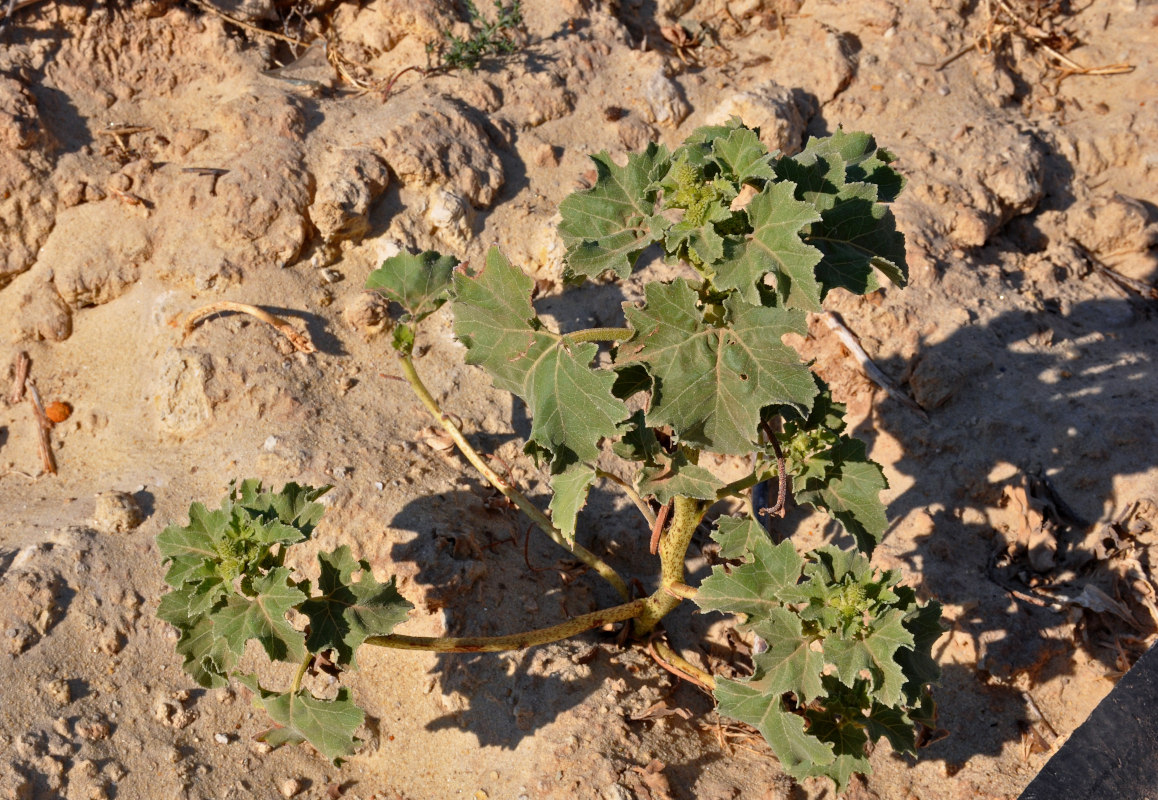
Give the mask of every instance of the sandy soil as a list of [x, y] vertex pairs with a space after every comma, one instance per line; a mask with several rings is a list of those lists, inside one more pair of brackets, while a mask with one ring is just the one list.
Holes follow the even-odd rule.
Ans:
[[[196, 5], [153, 0], [116, 4], [16, 3], [0, 55], [0, 371], [26, 350], [40, 397], [73, 409], [50, 433], [58, 474], [45, 474], [30, 402], [8, 402], [12, 376], [0, 383], [0, 798], [590, 798], [594, 800], [832, 797], [824, 781], [792, 786], [760, 741], [719, 726], [706, 696], [605, 635], [505, 656], [441, 657], [365, 649], [348, 683], [371, 717], [362, 751], [339, 770], [304, 747], [267, 752], [244, 690], [203, 692], [181, 670], [172, 631], [153, 615], [164, 585], [153, 537], [197, 500], [216, 502], [232, 477], [335, 484], [319, 545], [348, 544], [418, 606], [406, 633], [507, 633], [611, 604], [615, 597], [546, 541], [533, 541], [524, 567], [521, 524], [426, 429], [431, 422], [400, 380], [384, 332], [386, 309], [360, 289], [368, 273], [397, 248], [435, 248], [474, 260], [493, 242], [539, 282], [541, 307], [563, 325], [614, 324], [633, 288], [604, 283], [561, 294], [556, 204], [585, 180], [588, 152], [623, 153], [655, 138], [674, 146], [695, 126], [739, 114], [785, 152], [839, 126], [870, 131], [897, 155], [910, 184], [895, 209], [908, 240], [911, 286], [829, 301], [881, 369], [928, 413], [918, 413], [874, 385], [819, 317], [799, 348], [818, 363], [888, 474], [891, 529], [876, 558], [946, 605], [939, 731], [915, 763], [878, 747], [872, 775], [849, 790], [854, 798], [1014, 798], [1153, 638], [1158, 505], [1155, 253], [1158, 213], [1158, 6], [1139, 0], [1078, 5], [997, 0], [798, 2], [791, 0], [525, 0], [526, 35], [518, 54], [473, 73], [401, 74], [389, 95], [357, 88], [429, 61], [425, 47], [462, 18], [451, 2], [230, 0], [220, 6], [250, 29]], [[477, 442], [502, 456], [525, 487], [541, 495], [542, 478], [519, 454], [526, 413], [468, 367], [443, 312], [429, 320], [420, 370]], [[579, 537], [646, 582], [646, 533], [615, 494], [596, 492]], [[319, 352], [301, 355], [271, 328], [241, 315], [219, 314], [183, 336], [185, 315], [219, 299], [263, 305], [309, 333]], [[676, 644], [704, 666], [733, 667], [727, 621], [678, 613]], [[786, 521], [807, 546], [835, 533], [800, 513]], [[701, 44], [675, 49], [660, 32], [678, 20]]]

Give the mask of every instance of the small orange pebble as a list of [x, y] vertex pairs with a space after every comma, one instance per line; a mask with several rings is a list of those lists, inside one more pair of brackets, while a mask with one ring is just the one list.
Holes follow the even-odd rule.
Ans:
[[67, 402], [55, 401], [46, 406], [45, 411], [45, 415], [52, 423], [61, 423], [68, 419], [72, 412], [72, 407]]

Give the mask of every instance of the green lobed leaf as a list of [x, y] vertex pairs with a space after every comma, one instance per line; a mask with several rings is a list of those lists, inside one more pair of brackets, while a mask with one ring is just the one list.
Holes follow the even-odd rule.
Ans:
[[325, 506], [317, 500], [330, 490], [332, 486], [313, 487], [292, 482], [285, 484], [280, 491], [265, 490], [257, 480], [247, 480], [242, 483], [238, 505], [252, 512], [267, 524], [275, 520], [285, 526], [297, 529], [301, 535], [295, 535], [285, 531], [278, 531], [275, 537], [266, 537], [266, 541], [276, 541], [289, 544], [309, 538], [325, 513]]
[[721, 714], [756, 727], [768, 742], [787, 773], [798, 780], [813, 774], [812, 770], [833, 763], [836, 757], [831, 744], [821, 741], [806, 731], [804, 718], [786, 711], [780, 695], [770, 696], [748, 682], [717, 678], [714, 693]]
[[896, 160], [891, 152], [877, 147], [874, 137], [864, 132], [847, 132], [839, 128], [835, 133], [825, 137], [815, 137], [810, 139], [803, 151], [793, 158], [800, 163], [809, 163], [813, 157], [838, 156], [845, 165], [846, 180], [850, 182], [866, 182], [876, 185], [880, 202], [891, 202], [895, 200], [904, 186], [904, 177], [889, 165]]
[[210, 512], [202, 503], [194, 503], [190, 508], [189, 514], [190, 520], [187, 526], [169, 525], [156, 537], [157, 544], [164, 561], [170, 561], [171, 565], [165, 579], [167, 584], [175, 588], [179, 587], [188, 580], [204, 574], [219, 557], [216, 542], [224, 537], [230, 521], [230, 513], [223, 509]]
[[823, 646], [825, 659], [836, 667], [836, 674], [844, 685], [851, 687], [867, 673], [872, 683], [871, 695], [885, 705], [894, 706], [901, 702], [905, 676], [902, 667], [894, 658], [899, 647], [912, 648], [914, 643], [912, 635], [903, 625], [904, 613], [896, 608], [873, 616], [866, 624], [866, 630], [859, 635], [848, 638], [826, 637]]
[[558, 206], [562, 219], [557, 229], [566, 247], [567, 278], [571, 279], [594, 278], [609, 270], [624, 279], [629, 276], [638, 257], [647, 246], [658, 239], [654, 216], [658, 191], [657, 178], [667, 170], [669, 156], [666, 148], [651, 143], [644, 152], [629, 155], [627, 166], [617, 166], [606, 152], [591, 156], [597, 175], [595, 186], [589, 190], [571, 194]]
[[184, 611], [186, 616], [190, 618], [209, 613], [233, 591], [233, 586], [217, 574], [213, 574], [202, 581], [186, 584], [182, 589], [171, 593], [164, 597], [181, 597], [184, 602]]
[[809, 703], [824, 694], [822, 677], [826, 664], [824, 653], [813, 646], [818, 636], [804, 632], [800, 617], [787, 608], [771, 608], [768, 613], [745, 627], [758, 635], [769, 644], [766, 652], [753, 655], [756, 676], [748, 683], [772, 697], [791, 692], [804, 703]]
[[486, 267], [478, 275], [455, 274], [455, 332], [467, 347], [467, 363], [482, 365], [491, 375], [496, 386], [516, 394], [528, 404], [533, 419], [528, 451], [546, 454], [551, 461], [597, 461], [599, 440], [617, 435], [617, 425], [628, 416], [626, 405], [611, 392], [616, 379], [614, 372], [591, 367], [598, 350], [594, 343], [573, 344], [564, 336], [545, 330], [531, 306], [531, 280], [493, 248], [488, 255]]
[[[309, 635], [305, 644], [313, 654], [332, 649], [336, 656], [336, 663], [356, 669], [356, 652], [367, 637], [391, 634], [395, 626], [405, 621], [413, 606], [398, 593], [393, 577], [385, 585], [376, 580], [367, 561], [355, 559], [348, 546], [342, 546], [329, 553], [318, 553], [318, 559], [321, 570], [317, 586], [319, 594], [311, 597], [301, 604], [300, 611], [309, 618]], [[352, 580], [354, 572], [362, 573], [356, 582]]]
[[726, 135], [714, 139], [712, 143], [713, 159], [721, 168], [728, 179], [740, 184], [774, 180], [776, 176], [772, 166], [772, 157], [767, 148], [760, 140], [756, 131], [748, 128], [736, 128]]
[[822, 213], [833, 206], [839, 193], [847, 183], [845, 162], [839, 154], [831, 153], [818, 153], [813, 156], [805, 157], [799, 154], [791, 158], [782, 158], [776, 162], [775, 171], [778, 179], [795, 184], [795, 198], [810, 205], [817, 211]]
[[872, 268], [877, 268], [898, 286], [907, 284], [904, 235], [896, 230], [895, 219], [888, 207], [876, 201], [876, 187], [870, 184], [850, 184], [840, 191], [832, 208], [821, 212], [821, 220], [811, 226], [806, 240], [825, 255], [816, 269], [816, 275], [823, 287], [824, 294], [837, 286], [859, 294], [866, 294], [881, 287]]
[[750, 559], [740, 566], [729, 569], [722, 566], [715, 567], [710, 576], [700, 585], [695, 601], [704, 611], [718, 611], [747, 614], [755, 619], [767, 617], [772, 610], [781, 606], [780, 595], [795, 586], [800, 576], [804, 562], [789, 540], [774, 546], [766, 536], [763, 540], [751, 539]]
[[879, 493], [889, 486], [880, 466], [868, 459], [863, 441], [843, 436], [841, 442], [830, 451], [833, 464], [825, 478], [809, 480], [802, 486], [797, 486], [794, 495], [797, 502], [809, 504], [825, 510], [855, 539], [859, 550], [870, 556], [888, 527], [884, 504], [879, 499]]
[[872, 137], [866, 134], [839, 132], [829, 137], [810, 140], [805, 150], [791, 158], [781, 160], [775, 165], [778, 177], [796, 184], [796, 198], [810, 204], [821, 213], [821, 219], [808, 227], [805, 240], [823, 251], [824, 257], [815, 272], [822, 286], [821, 297], [837, 285], [862, 295], [880, 287], [874, 268], [882, 272], [898, 286], [907, 283], [904, 238], [896, 229], [893, 213], [882, 203], [894, 200], [903, 186], [903, 178], [889, 165], [893, 158], [887, 151], [878, 150]]
[[731, 324], [723, 328], [705, 323], [703, 312], [697, 307], [698, 295], [689, 282], [681, 278], [669, 284], [653, 283], [646, 286], [646, 306], [638, 309], [625, 304], [625, 313], [636, 334], [618, 349], [618, 363], [644, 362], [654, 381], [648, 425], [670, 425], [681, 442], [726, 454], [746, 454], [757, 444], [762, 407], [774, 404], [790, 404], [808, 410], [817, 392], [810, 370], [781, 338], [788, 333], [806, 331], [803, 313], [784, 309], [752, 306], [732, 295], [723, 302]]
[[366, 283], [366, 289], [376, 291], [403, 307], [407, 315], [406, 321], [419, 321], [435, 311], [447, 300], [453, 271], [459, 262], [455, 257], [440, 254], [434, 251], [426, 251], [419, 254], [402, 252], [385, 260], [380, 268], [370, 274]]
[[763, 302], [758, 286], [763, 284], [765, 275], [773, 275], [777, 297], [787, 305], [807, 311], [821, 311], [822, 290], [814, 272], [822, 257], [822, 252], [804, 242], [801, 237], [808, 224], [819, 221], [820, 215], [814, 207], [794, 198], [794, 184], [783, 181], [769, 184], [750, 201], [745, 210], [753, 233], [746, 236], [729, 236], [725, 243], [725, 261], [717, 265], [713, 283], [719, 289], [736, 289], [749, 304], [757, 305]]
[[227, 640], [221, 636], [213, 620], [206, 615], [192, 620], [186, 625], [177, 625], [179, 637], [175, 647], [177, 653], [183, 656], [183, 667], [199, 685], [208, 688], [221, 688], [228, 685], [228, 674], [237, 663], [237, 656], [230, 650]]
[[583, 462], [575, 462], [567, 465], [561, 472], [553, 474], [550, 479], [553, 495], [549, 506], [552, 522], [568, 541], [574, 540], [578, 513], [585, 504], [589, 489], [596, 477], [595, 470]]
[[530, 441], [554, 454], [571, 454], [580, 461], [596, 461], [599, 455], [598, 441], [618, 434], [618, 424], [628, 417], [625, 404], [611, 393], [616, 378], [611, 371], [593, 369], [590, 365], [599, 351], [593, 342], [569, 346], [564, 340], [541, 355], [530, 371], [523, 397], [531, 408], [533, 418]]
[[718, 492], [725, 484], [713, 472], [690, 461], [685, 453], [681, 450], [670, 457], [661, 457], [658, 463], [645, 465], [637, 475], [636, 488], [640, 495], [646, 497], [653, 497], [663, 506], [676, 496], [715, 501]]
[[749, 517], [721, 516], [716, 522], [716, 530], [711, 536], [720, 546], [719, 556], [724, 559], [749, 559], [753, 549], [762, 543], [771, 541], [765, 529], [758, 523]]
[[334, 700], [318, 699], [307, 690], [279, 693], [262, 688], [255, 675], [238, 675], [237, 680], [254, 692], [254, 707], [264, 709], [275, 723], [281, 726], [262, 733], [257, 738], [276, 748], [282, 745], [308, 742], [324, 756], [337, 764], [343, 756], [352, 755], [359, 742], [353, 735], [365, 719], [365, 714], [350, 698], [350, 689], [340, 688]]
[[474, 275], [459, 271], [454, 276], [454, 331], [467, 349], [466, 362], [486, 368], [497, 388], [518, 394], [523, 392], [528, 372], [537, 354], [552, 345], [551, 337], [540, 335], [541, 326], [530, 301], [534, 282], [520, 270], [514, 268], [496, 248], [490, 248], [484, 268]]
[[828, 777], [835, 782], [837, 795], [843, 792], [847, 787], [853, 773], [869, 773], [871, 769], [865, 750], [868, 738], [863, 727], [863, 719], [845, 713], [822, 708], [806, 710], [805, 715], [809, 721], [808, 732], [822, 741], [832, 745], [836, 758], [831, 764], [815, 766], [809, 774]]
[[865, 720], [866, 732], [874, 742], [883, 737], [888, 739], [895, 752], [916, 754], [916, 740], [913, 720], [901, 709], [884, 705], [878, 702], [874, 702]]
[[289, 569], [279, 567], [251, 582], [255, 594], [252, 598], [234, 594], [229, 597], [225, 606], [215, 611], [213, 615], [216, 633], [226, 641], [231, 652], [238, 657], [243, 653], [245, 642], [257, 638], [271, 660], [299, 662], [305, 657], [305, 635], [294, 628], [286, 618], [287, 612], [307, 599], [306, 595], [291, 582]]

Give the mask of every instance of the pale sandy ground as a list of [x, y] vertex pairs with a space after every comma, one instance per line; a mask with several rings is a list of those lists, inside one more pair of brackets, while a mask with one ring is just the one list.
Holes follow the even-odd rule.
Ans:
[[[801, 348], [833, 386], [888, 475], [891, 530], [876, 558], [945, 604], [950, 631], [938, 644], [942, 738], [911, 762], [880, 746], [850, 798], [1013, 798], [1151, 640], [1158, 488], [1155, 302], [1109, 278], [1103, 267], [1141, 283], [1154, 280], [1158, 184], [1158, 4], [1132, 0], [1046, 5], [1036, 25], [1010, 22], [1037, 4], [1012, 0], [803, 2], [788, 0], [526, 0], [526, 39], [519, 54], [471, 74], [401, 75], [390, 98], [356, 91], [315, 47], [295, 53], [285, 41], [241, 29], [198, 7], [152, 0], [114, 5], [42, 1], [16, 9], [0, 46], [0, 381], [19, 351], [28, 351], [39, 394], [75, 409], [50, 435], [60, 473], [44, 475], [29, 403], [0, 403], [0, 797], [153, 798], [303, 797], [688, 799], [832, 797], [824, 781], [792, 787], [758, 739], [720, 735], [708, 698], [657, 669], [645, 653], [597, 636], [507, 656], [437, 657], [366, 649], [348, 683], [371, 717], [364, 748], [339, 770], [304, 747], [264, 752], [245, 692], [202, 691], [181, 670], [172, 631], [153, 616], [164, 585], [153, 537], [197, 500], [215, 503], [233, 476], [336, 484], [319, 545], [348, 544], [417, 605], [407, 633], [502, 633], [613, 603], [600, 582], [571, 570], [549, 542], [533, 540], [525, 569], [519, 520], [487, 505], [488, 491], [422, 431], [430, 422], [397, 376], [377, 305], [360, 291], [367, 274], [398, 247], [435, 248], [474, 260], [493, 242], [540, 283], [542, 310], [564, 325], [614, 324], [633, 286], [593, 285], [560, 295], [555, 208], [589, 171], [588, 152], [626, 153], [654, 138], [675, 146], [693, 127], [737, 113], [790, 153], [806, 134], [865, 128], [896, 153], [910, 184], [895, 210], [909, 241], [910, 287], [829, 300], [880, 367], [929, 412], [927, 420], [875, 387], [819, 319]], [[229, 9], [258, 26], [306, 41], [326, 32], [347, 74], [375, 81], [427, 60], [425, 45], [460, 17], [451, 3], [408, 0], [292, 7], [242, 0]], [[526, 414], [463, 362], [444, 312], [429, 320], [420, 368], [477, 442], [501, 454], [533, 493], [542, 479], [519, 455]], [[627, 573], [647, 579], [646, 533], [620, 497], [596, 492], [579, 537]], [[297, 355], [270, 327], [233, 314], [212, 318], [182, 339], [187, 313], [220, 299], [263, 304], [308, 330], [319, 352]], [[681, 613], [670, 627], [689, 658], [723, 669], [728, 623]], [[676, 19], [710, 33], [686, 64], [658, 32]], [[833, 532], [801, 514], [787, 520], [807, 546]], [[1130, 64], [1128, 74], [1074, 74], [1041, 43], [1083, 68]], [[105, 497], [110, 490], [131, 494], [144, 521]], [[660, 700], [688, 714], [640, 714]]]

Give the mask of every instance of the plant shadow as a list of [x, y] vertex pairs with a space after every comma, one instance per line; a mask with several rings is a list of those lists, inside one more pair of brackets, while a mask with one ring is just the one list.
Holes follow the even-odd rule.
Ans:
[[[426, 612], [443, 614], [447, 635], [492, 636], [550, 626], [587, 612], [615, 605], [623, 601], [579, 562], [517, 517], [515, 510], [492, 506], [487, 499], [486, 487], [414, 499], [389, 522], [392, 528], [415, 532], [413, 540], [393, 546], [392, 561], [419, 565], [414, 580], [425, 588]], [[461, 728], [474, 732], [482, 745], [510, 748], [598, 690], [607, 677], [625, 677], [633, 691], [645, 682], [609, 664], [618, 650], [617, 631], [593, 631], [565, 641], [514, 652], [494, 654], [448, 654], [439, 656], [432, 671], [453, 710], [429, 725], [430, 729]], [[589, 502], [587, 531], [580, 530], [584, 545], [619, 564], [646, 534], [639, 525], [626, 526], [617, 519], [625, 515], [611, 508], [608, 496], [595, 488]]]
[[[1075, 282], [1100, 278], [1056, 268], [1049, 274], [999, 273], [1009, 292], [1032, 290], [1041, 296], [1040, 310], [1001, 313], [983, 324], [969, 321], [942, 341], [920, 347], [913, 360], [879, 359], [881, 369], [927, 405], [928, 424], [898, 402], [884, 399], [855, 434], [871, 442], [883, 434], [900, 444], [898, 493], [887, 509], [907, 545], [884, 543], [881, 550], [921, 580], [921, 590], [951, 607], [952, 632], [935, 646], [946, 666], [941, 688], [936, 689], [941, 727], [969, 734], [949, 737], [921, 753], [957, 770], [975, 754], [998, 755], [1009, 742], [1024, 742], [1039, 715], [1031, 695], [1056, 677], [1077, 675], [1079, 659], [1110, 676], [1121, 672], [1124, 654], [1132, 661], [1155, 624], [1124, 579], [1123, 559], [1134, 558], [1148, 571], [1158, 558], [1158, 508], [1148, 504], [1158, 493], [1145, 476], [1158, 465], [1158, 440], [1150, 423], [1158, 381], [1151, 354], [1158, 351], [1158, 305], [1133, 297], [1086, 299], [1113, 286], [1084, 287], [1075, 300]], [[1081, 596], [1089, 585], [1117, 599], [1128, 613], [1121, 618], [1094, 609]], [[1003, 253], [990, 253], [985, 260], [1000, 263]], [[1125, 510], [1143, 509], [1125, 522]]]

